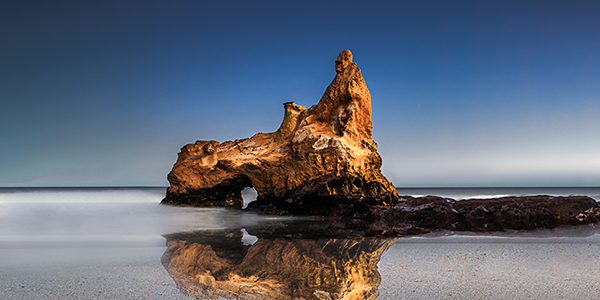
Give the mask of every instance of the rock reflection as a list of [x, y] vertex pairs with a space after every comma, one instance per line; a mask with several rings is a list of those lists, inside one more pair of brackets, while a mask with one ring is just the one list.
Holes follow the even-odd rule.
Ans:
[[245, 228], [248, 233], [257, 237], [251, 245], [245, 242], [249, 237], [244, 238], [243, 228], [214, 231], [207, 231], [171, 234], [166, 236], [168, 247], [162, 258], [162, 263], [184, 294], [202, 299], [215, 299], [221, 297], [243, 299], [376, 299], [379, 293], [378, 288], [381, 278], [376, 266], [382, 255], [395, 242], [395, 238], [384, 239], [354, 236], [350, 235], [316, 236], [304, 231], [295, 232], [288, 228], [283, 229]]

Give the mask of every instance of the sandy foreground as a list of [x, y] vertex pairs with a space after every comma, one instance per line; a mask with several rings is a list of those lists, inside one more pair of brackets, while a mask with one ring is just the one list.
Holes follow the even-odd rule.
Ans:
[[[383, 255], [379, 264], [379, 271], [382, 277], [379, 299], [598, 299], [600, 287], [600, 238], [596, 236], [586, 238], [541, 238], [454, 237], [412, 238], [400, 239]], [[0, 299], [195, 299], [182, 294], [160, 263], [160, 258], [166, 247], [117, 247], [113, 248], [91, 247], [68, 248], [0, 248]]]
[[597, 236], [585, 238], [497, 238], [463, 237], [400, 240], [383, 255], [379, 265], [379, 271], [382, 276], [379, 299], [568, 299], [599, 299], [600, 291], [600, 244]]
[[131, 248], [0, 248], [0, 299], [196, 299], [182, 295], [176, 287], [174, 282], [160, 263], [160, 258], [166, 247], [135, 247]]

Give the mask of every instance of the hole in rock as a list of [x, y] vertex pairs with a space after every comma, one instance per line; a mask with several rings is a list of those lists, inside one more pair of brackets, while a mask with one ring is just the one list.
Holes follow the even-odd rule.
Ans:
[[242, 229], [243, 236], [242, 239], [243, 245], [253, 245], [257, 240], [258, 242], [258, 237], [249, 234], [246, 230], [247, 229]]
[[244, 201], [243, 208], [246, 208], [250, 202], [252, 202], [256, 200], [258, 195], [256, 190], [252, 187], [245, 187], [242, 191], [242, 196]]

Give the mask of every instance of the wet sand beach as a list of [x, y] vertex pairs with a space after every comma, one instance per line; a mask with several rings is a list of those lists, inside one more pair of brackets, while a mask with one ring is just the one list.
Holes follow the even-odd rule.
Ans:
[[[579, 238], [524, 240], [520, 238], [508, 238], [493, 240], [474, 237], [452, 238], [400, 239], [383, 255], [378, 265], [382, 279], [379, 299], [596, 299], [600, 288], [600, 244], [597, 237]], [[183, 294], [177, 289], [174, 282], [160, 263], [160, 257], [164, 251], [164, 247], [132, 247], [128, 248], [8, 248], [0, 249], [0, 298], [5, 299], [194, 299]]]
[[0, 248], [0, 299], [194, 299], [184, 295], [175, 287], [175, 283], [160, 263], [160, 257], [164, 251], [165, 247], [134, 247], [130, 248]]
[[597, 299], [600, 288], [600, 246], [598, 235], [586, 238], [567, 237], [563, 238], [521, 238], [443, 237], [427, 239], [423, 238], [400, 240], [383, 255], [379, 265], [379, 271], [382, 276], [379, 299], [531, 299]]

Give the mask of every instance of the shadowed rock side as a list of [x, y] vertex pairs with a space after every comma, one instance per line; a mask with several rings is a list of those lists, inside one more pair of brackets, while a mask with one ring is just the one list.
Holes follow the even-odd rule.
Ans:
[[174, 234], [166, 236], [168, 248], [162, 258], [162, 263], [183, 293], [202, 299], [215, 299], [221, 297], [240, 299], [312, 299], [316, 300], [333, 299], [376, 299], [381, 278], [376, 268], [381, 256], [397, 239], [356, 238], [287, 239], [278, 237], [261, 237], [252, 245], [243, 245], [241, 229], [211, 232]]
[[241, 192], [244, 187], [254, 187], [258, 194], [257, 201], [253, 202], [251, 208], [280, 213], [309, 214], [327, 214], [334, 208], [358, 204], [388, 206], [398, 199], [397, 190], [380, 172], [382, 161], [377, 151], [377, 144], [372, 140], [371, 97], [359, 68], [353, 63], [350, 51], [344, 50], [335, 62], [336, 75], [319, 102], [308, 109], [290, 102], [284, 104], [285, 114], [280, 128], [274, 133], [259, 133], [249, 138], [221, 143], [216, 141], [198, 141], [183, 147], [173, 168], [167, 177], [170, 184], [162, 204], [200, 206], [219, 206], [241, 208], [243, 203]]
[[472, 199], [457, 201], [452, 199], [433, 196], [415, 198], [408, 196], [402, 197], [394, 207], [381, 213], [378, 221], [372, 223], [367, 231], [368, 235], [384, 235], [397, 236], [418, 234], [440, 229], [460, 231], [489, 232], [511, 230], [530, 230], [540, 228], [553, 228], [564, 225], [579, 225], [592, 224], [600, 222], [600, 206], [598, 202], [588, 196], [570, 196], [566, 197], [539, 195], [537, 196], [505, 197], [493, 199]]

